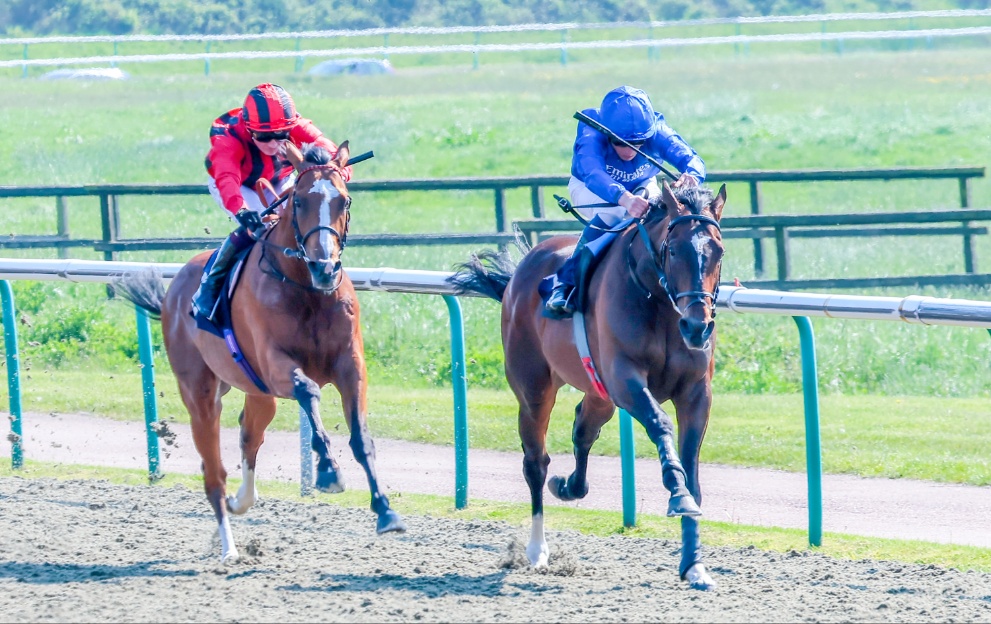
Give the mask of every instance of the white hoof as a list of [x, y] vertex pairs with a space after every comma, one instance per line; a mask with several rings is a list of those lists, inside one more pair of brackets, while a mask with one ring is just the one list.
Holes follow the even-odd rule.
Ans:
[[222, 554], [221, 561], [223, 565], [229, 565], [237, 563], [240, 559], [239, 554], [236, 548], [232, 548], [227, 552]]
[[248, 511], [257, 501], [259, 498], [257, 491], [255, 491], [252, 496], [246, 497], [242, 501], [241, 497], [243, 493], [239, 492], [237, 496], [227, 496], [227, 507], [230, 512], [236, 515], [242, 515]]
[[549, 556], [549, 549], [546, 543], [532, 543], [527, 545], [526, 554], [529, 561], [534, 568], [545, 568], [548, 566]]
[[696, 563], [687, 571], [685, 577], [691, 588], [703, 591], [715, 589], [717, 585], [716, 581], [710, 576], [706, 570], [704, 565], [700, 563]]

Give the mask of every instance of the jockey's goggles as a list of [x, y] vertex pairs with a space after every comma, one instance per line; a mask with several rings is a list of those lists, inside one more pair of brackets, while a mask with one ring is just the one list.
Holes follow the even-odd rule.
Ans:
[[290, 133], [289, 131], [280, 131], [278, 132], [252, 132], [251, 135], [253, 139], [261, 143], [266, 143], [274, 141], [284, 141], [289, 139]]
[[625, 141], [625, 143], [613, 138], [610, 138], [610, 143], [619, 146], [624, 147], [628, 145], [630, 146], [640, 148], [647, 140], [637, 140]]

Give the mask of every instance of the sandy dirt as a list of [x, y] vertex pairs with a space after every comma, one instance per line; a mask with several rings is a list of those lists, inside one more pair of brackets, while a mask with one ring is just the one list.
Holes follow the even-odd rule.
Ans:
[[60, 481], [12, 477], [0, 479], [0, 615], [4, 621], [434, 621], [495, 622], [504, 621], [715, 621], [738, 622], [765, 621], [991, 621], [991, 576], [916, 565], [870, 561], [839, 561], [808, 553], [771, 554], [756, 550], [706, 549], [706, 558], [720, 587], [710, 592], [693, 591], [676, 578], [678, 543], [652, 539], [589, 537], [570, 532], [549, 532], [553, 552], [549, 573], [534, 572], [523, 561], [524, 529], [503, 523], [408, 517], [409, 533], [393, 537], [375, 537], [372, 512], [327, 505], [268, 500], [234, 521], [234, 533], [246, 560], [224, 568], [219, 563], [215, 524], [201, 493], [181, 487], [124, 487], [97, 481]]
[[[991, 515], [991, 488], [943, 484], [903, 479], [867, 479], [843, 475], [824, 475], [823, 482], [824, 531], [991, 547], [988, 519]], [[809, 530], [807, 478], [805, 474], [715, 465], [703, 462], [701, 472], [704, 519], [744, 524]], [[145, 429], [142, 422], [119, 422], [81, 414], [31, 413], [23, 415], [25, 457], [32, 459], [60, 463], [147, 469]], [[386, 492], [424, 493], [454, 497], [454, 448], [377, 438], [377, 471]], [[469, 453], [469, 501], [477, 499], [529, 503], [529, 492], [522, 474], [522, 454], [471, 449]], [[300, 467], [298, 433], [269, 431], [259, 454], [258, 477], [264, 480], [299, 481]], [[566, 505], [583, 509], [623, 510], [620, 458], [592, 456], [589, 467], [590, 492], [586, 498]], [[199, 475], [201, 461], [194, 448], [188, 426], [165, 422], [160, 441], [162, 471]], [[656, 458], [636, 461], [637, 512], [662, 515], [667, 509], [667, 496], [660, 483], [660, 466]], [[331, 430], [332, 448], [349, 488], [368, 490], [362, 469], [353, 458], [345, 437]], [[236, 429], [222, 430], [222, 446], [225, 465], [232, 476], [239, 476], [240, 456]], [[568, 475], [575, 466], [571, 455], [554, 455], [549, 474]], [[9, 457], [10, 446], [0, 443], [0, 457]], [[564, 505], [547, 495], [547, 504]]]

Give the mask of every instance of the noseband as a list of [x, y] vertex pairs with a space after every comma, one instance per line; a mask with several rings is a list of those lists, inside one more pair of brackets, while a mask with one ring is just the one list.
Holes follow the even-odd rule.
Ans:
[[293, 190], [292, 225], [297, 245], [297, 249], [286, 254], [312, 264], [317, 263], [306, 255], [305, 244], [309, 237], [321, 231], [327, 231], [338, 240], [341, 256], [346, 246], [350, 215], [350, 208], [351, 199], [349, 195], [345, 200], [345, 209], [346, 220], [343, 235], [330, 225], [318, 225], [312, 228], [304, 235], [299, 228], [296, 213], [296, 187], [304, 175], [315, 170], [330, 170], [341, 175], [341, 169], [334, 164], [323, 164], [307, 167], [298, 174]]
[[[661, 246], [659, 255], [655, 250], [642, 220], [638, 222], [638, 230], [652, 259], [658, 277], [658, 281], [671, 301], [674, 308], [682, 317], [685, 313], [678, 307], [677, 301], [684, 297], [692, 297], [685, 310], [698, 303], [708, 306], [712, 318], [716, 317], [716, 304], [719, 288], [719, 275], [717, 277], [715, 290], [711, 292], [703, 290], [691, 290], [676, 293], [672, 291], [666, 275], [666, 260], [671, 232], [676, 225], [683, 222], [694, 221], [715, 227], [717, 231], [721, 231], [719, 222], [712, 218], [702, 215], [689, 214], [676, 217], [669, 222], [664, 240]], [[701, 283], [701, 271], [698, 279]]]

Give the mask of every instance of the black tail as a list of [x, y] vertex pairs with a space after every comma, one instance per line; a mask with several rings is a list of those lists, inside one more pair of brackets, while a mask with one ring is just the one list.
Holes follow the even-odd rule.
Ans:
[[127, 273], [111, 282], [115, 292], [134, 304], [148, 312], [149, 316], [156, 320], [160, 320], [162, 305], [165, 294], [164, 282], [161, 273], [154, 268], [138, 272]]
[[454, 286], [456, 294], [477, 293], [501, 302], [508, 283], [517, 267], [507, 254], [494, 251], [486, 250], [472, 255], [469, 261], [455, 266], [456, 273], [446, 280]]

